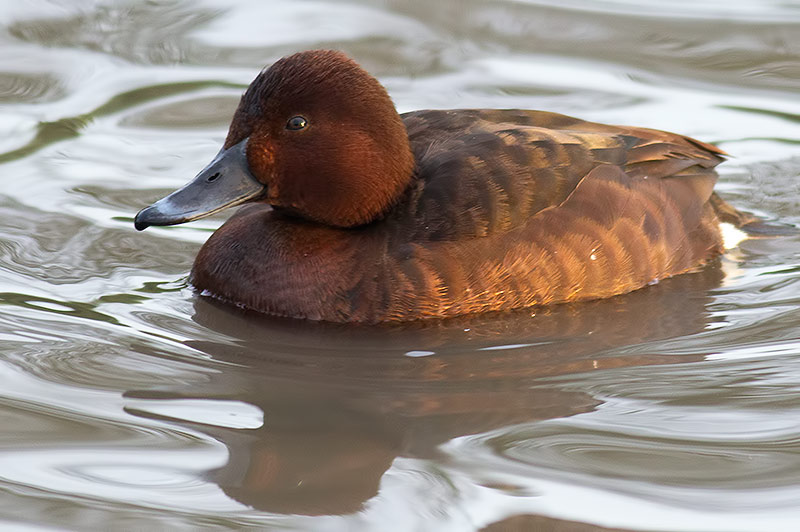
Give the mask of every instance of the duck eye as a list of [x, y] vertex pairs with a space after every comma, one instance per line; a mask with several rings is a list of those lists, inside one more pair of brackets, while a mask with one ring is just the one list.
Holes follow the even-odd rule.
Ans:
[[308, 124], [307, 120], [301, 116], [294, 116], [287, 121], [286, 129], [291, 130], [300, 130], [305, 128]]

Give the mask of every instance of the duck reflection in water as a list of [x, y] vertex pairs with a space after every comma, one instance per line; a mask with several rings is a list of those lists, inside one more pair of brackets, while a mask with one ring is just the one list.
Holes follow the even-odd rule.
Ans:
[[196, 298], [194, 321], [234, 340], [230, 341], [187, 341], [190, 346], [227, 365], [201, 388], [181, 384], [127, 393], [141, 399], [189, 398], [238, 400], [252, 404], [263, 410], [265, 422], [259, 429], [236, 429], [187, 424], [227, 444], [230, 455], [227, 465], [208, 474], [229, 496], [256, 509], [282, 514], [337, 515], [355, 512], [378, 493], [382, 477], [398, 456], [434, 460], [442, 453], [440, 446], [453, 438], [592, 411], [601, 401], [587, 393], [576, 391], [551, 377], [624, 367], [696, 361], [700, 357], [663, 354], [629, 354], [618, 348], [701, 332], [707, 324], [708, 290], [718, 286], [723, 276], [719, 263], [700, 272], [670, 279], [642, 291], [607, 300], [558, 306], [535, 313], [528, 312], [382, 327], [357, 327], [273, 318], [219, 306], [203, 298]]

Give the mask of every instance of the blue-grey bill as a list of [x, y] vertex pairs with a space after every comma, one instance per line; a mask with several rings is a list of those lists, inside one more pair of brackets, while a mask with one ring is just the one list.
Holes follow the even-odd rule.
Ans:
[[209, 216], [227, 208], [255, 199], [265, 194], [266, 186], [258, 181], [250, 172], [245, 152], [247, 139], [229, 148], [221, 150], [210, 164], [203, 169], [191, 182], [139, 212], [135, 218], [134, 223], [136, 230], [143, 230], [150, 226], [162, 226], [179, 224]]

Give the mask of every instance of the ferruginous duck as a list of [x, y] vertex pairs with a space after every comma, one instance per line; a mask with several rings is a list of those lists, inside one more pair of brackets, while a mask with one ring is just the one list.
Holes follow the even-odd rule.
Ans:
[[336, 322], [386, 322], [448, 317], [610, 297], [638, 289], [658, 280], [697, 269], [723, 250], [719, 219], [740, 215], [712, 192], [717, 176], [714, 169], [725, 153], [709, 144], [680, 135], [646, 128], [604, 125], [549, 112], [528, 110], [422, 110], [399, 115], [382, 84], [346, 56], [338, 51], [307, 51], [285, 57], [260, 73], [242, 96], [221, 151], [192, 182], [136, 214], [135, 228], [185, 223], [247, 202], [201, 247], [189, 280], [201, 293], [267, 314]]

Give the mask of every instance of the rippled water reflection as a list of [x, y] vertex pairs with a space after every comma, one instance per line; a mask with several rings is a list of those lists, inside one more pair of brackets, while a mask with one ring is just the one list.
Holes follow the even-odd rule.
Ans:
[[240, 93], [262, 66], [289, 52], [316, 47], [343, 48], [383, 80], [401, 110], [436, 107], [541, 108], [601, 121], [670, 129], [718, 143], [736, 157], [723, 165], [720, 191], [738, 207], [793, 224], [800, 223], [800, 2], [764, 0], [647, 2], [621, 0], [305, 1], [216, 0], [147, 2], [98, 0], [91, 2], [21, 2], [0, 8], [0, 164], [4, 178], [0, 194], [0, 416], [6, 429], [0, 437], [0, 518], [7, 524], [90, 530], [126, 529], [495, 530], [792, 530], [800, 520], [800, 398], [799, 237], [748, 240], [700, 273], [676, 278], [622, 298], [539, 311], [388, 328], [344, 327], [265, 318], [195, 298], [184, 280], [198, 247], [223, 218], [136, 233], [131, 218], [138, 209], [186, 181], [216, 152]]

